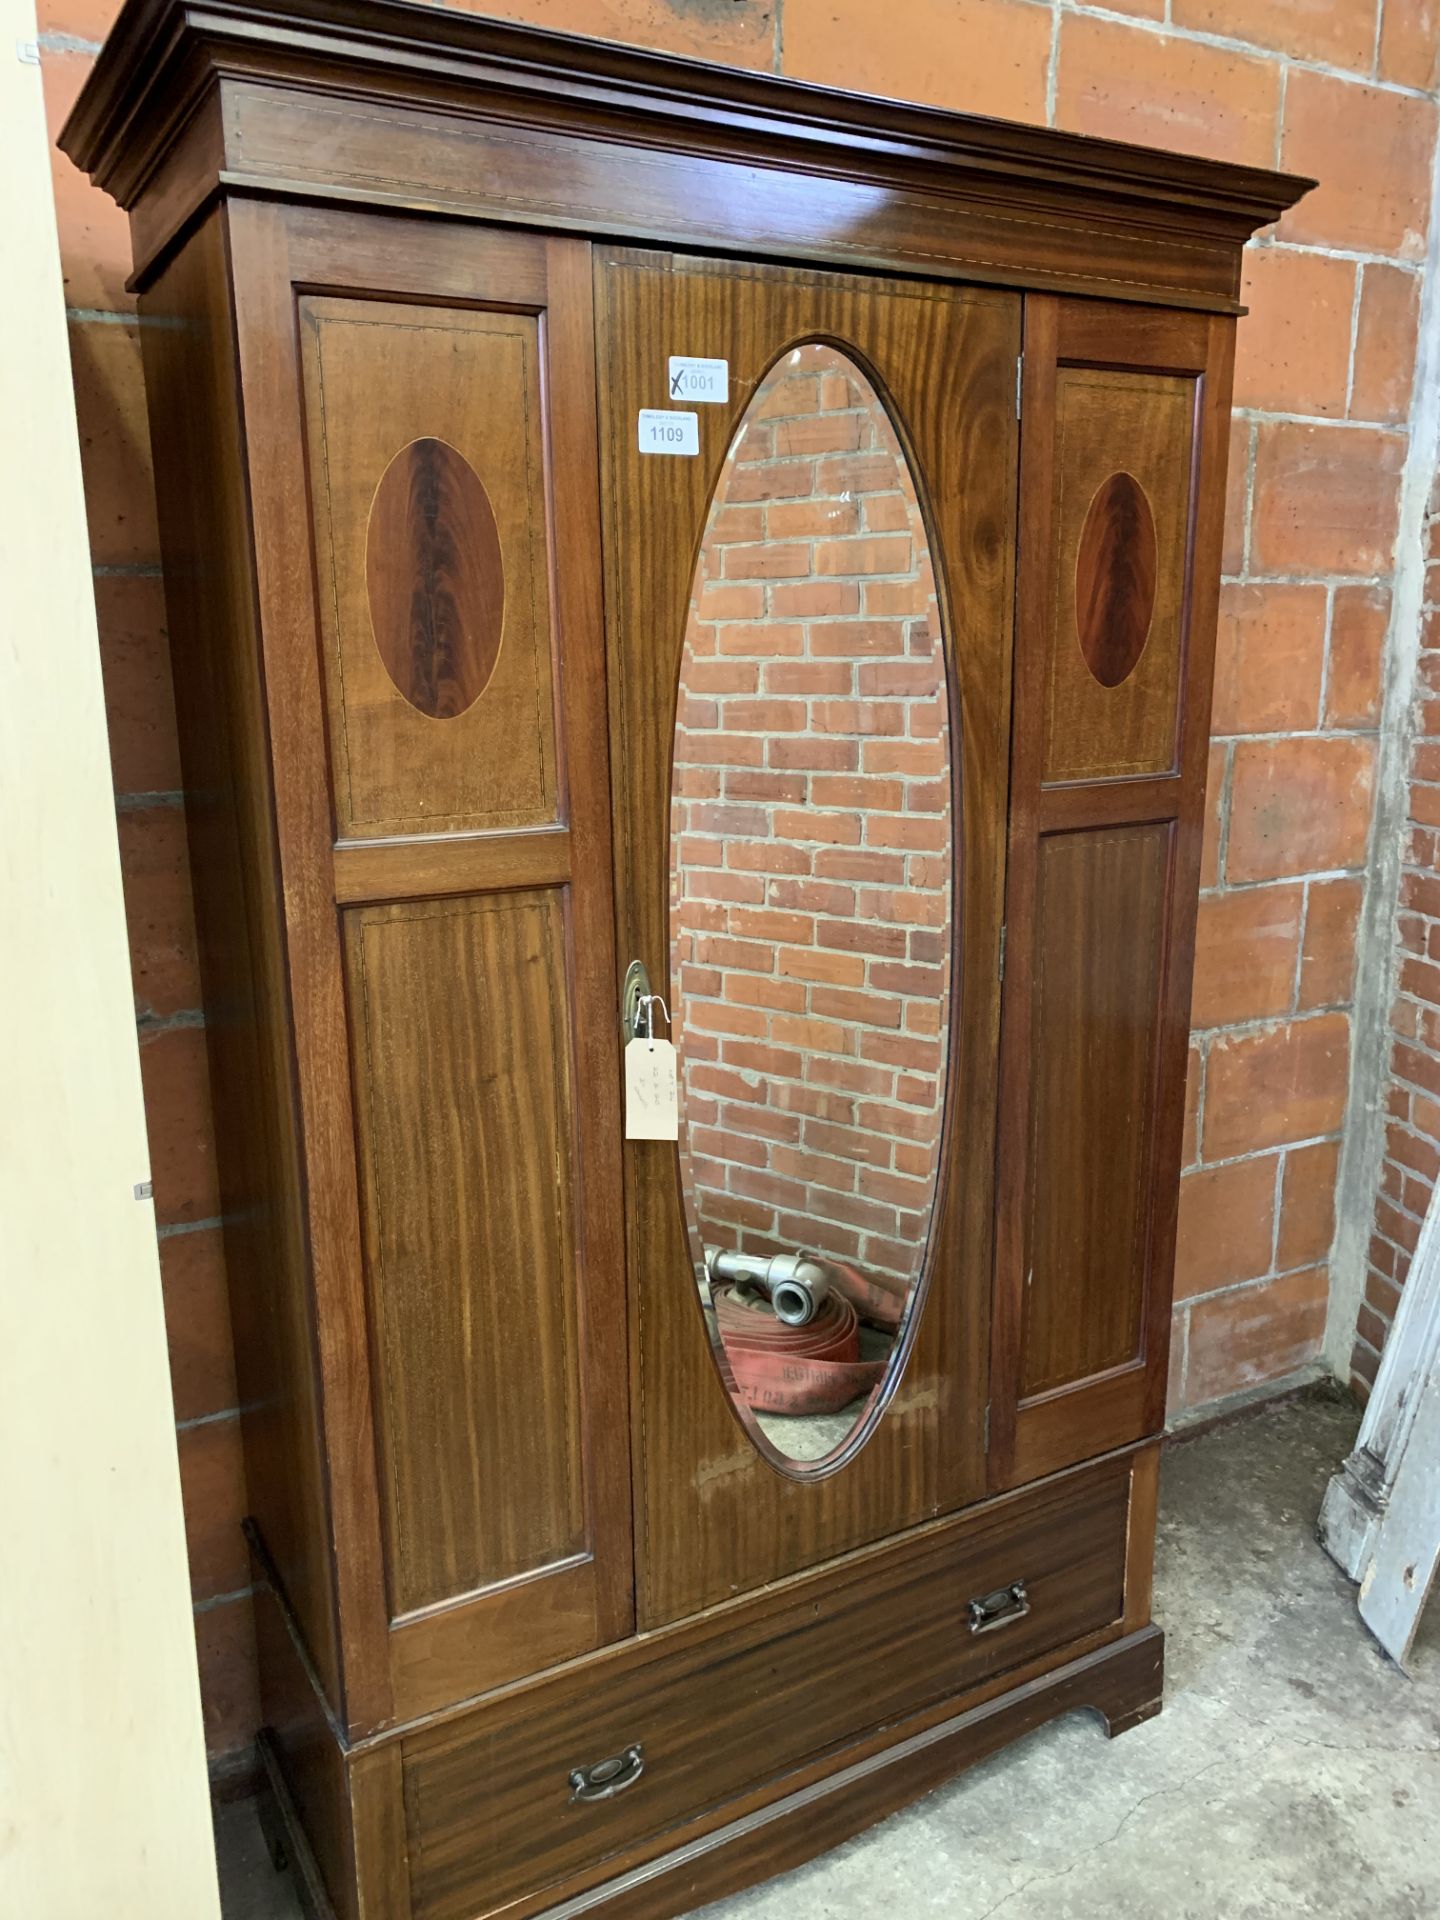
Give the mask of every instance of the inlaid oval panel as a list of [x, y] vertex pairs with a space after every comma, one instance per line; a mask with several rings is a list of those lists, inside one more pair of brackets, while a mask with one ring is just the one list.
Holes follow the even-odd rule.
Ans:
[[419, 711], [437, 720], [457, 717], [475, 703], [490, 679], [500, 651], [504, 609], [503, 565], [495, 516], [482, 481], [462, 455], [440, 438], [428, 437], [412, 441], [395, 455], [381, 479], [371, 507], [366, 538], [366, 578], [372, 628], [379, 653], [396, 688]]
[[1156, 596], [1158, 552], [1154, 518], [1144, 490], [1129, 472], [1119, 471], [1103, 482], [1091, 501], [1081, 533], [1076, 560], [1076, 624], [1081, 651], [1094, 678], [1107, 689], [1120, 685], [1135, 669], [1148, 639]]
[[700, 1304], [721, 1377], [751, 1437], [772, 1463], [797, 1474], [839, 1468], [880, 1411], [919, 1312], [938, 1185], [948, 1056], [955, 842], [948, 680], [936, 585], [915, 484], [886, 407], [860, 367], [829, 344], [790, 350], [759, 384], [734, 436], [718, 480], [697, 563], [680, 663], [670, 822], [671, 1009], [679, 1052], [681, 1184]]

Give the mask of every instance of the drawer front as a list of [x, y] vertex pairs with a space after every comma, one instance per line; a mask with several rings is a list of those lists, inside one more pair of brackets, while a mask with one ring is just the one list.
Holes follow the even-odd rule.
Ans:
[[901, 1714], [922, 1709], [1120, 1620], [1123, 1594], [1130, 1463], [1124, 1461], [844, 1563], [736, 1615], [636, 1643], [405, 1744], [403, 1770], [415, 1920], [466, 1920], [651, 1841], [718, 1806]]

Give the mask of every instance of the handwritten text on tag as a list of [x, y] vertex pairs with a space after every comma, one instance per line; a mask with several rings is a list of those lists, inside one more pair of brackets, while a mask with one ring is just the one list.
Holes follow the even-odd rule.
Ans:
[[678, 1140], [678, 1107], [676, 1053], [673, 1044], [666, 1040], [637, 1037], [625, 1047], [625, 1133], [628, 1140]]

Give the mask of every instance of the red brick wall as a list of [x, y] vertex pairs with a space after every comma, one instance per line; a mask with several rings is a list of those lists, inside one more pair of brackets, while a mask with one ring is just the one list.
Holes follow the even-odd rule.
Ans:
[[701, 554], [682, 664], [672, 814], [672, 928], [689, 1180], [703, 1240], [753, 1251], [808, 1247], [908, 1281], [916, 1277], [933, 1204], [948, 1012], [951, 838], [949, 733], [935, 585], [918, 505], [897, 439], [877, 395], [834, 348], [812, 344], [789, 353], [760, 387], [722, 470]]
[[1402, 859], [1396, 925], [1396, 974], [1388, 1021], [1389, 1039], [1383, 1155], [1351, 1367], [1351, 1384], [1362, 1397], [1368, 1395], [1407, 1275], [1431, 1192], [1440, 1173], [1440, 478], [1437, 474], [1423, 532], [1425, 569], [1419, 663], [1408, 785], [1408, 819]]
[[[1202, 909], [1172, 1404], [1190, 1407], [1304, 1365], [1319, 1349], [1352, 1003], [1351, 938], [1361, 887], [1400, 470], [1406, 449], [1421, 261], [1429, 224], [1439, 0], [1112, 0], [1103, 11], [1030, 0], [497, 0], [490, 11], [740, 65], [1318, 174], [1325, 184], [1250, 251], [1240, 354], [1205, 893]], [[246, 1576], [236, 1528], [244, 1502], [214, 1194], [207, 1088], [184, 861], [148, 450], [124, 218], [57, 156], [55, 173], [126, 871], [209, 1733], [218, 1756], [248, 1740], [256, 1712]], [[112, 19], [115, 0], [41, 0], [42, 55], [53, 124], [58, 128]]]

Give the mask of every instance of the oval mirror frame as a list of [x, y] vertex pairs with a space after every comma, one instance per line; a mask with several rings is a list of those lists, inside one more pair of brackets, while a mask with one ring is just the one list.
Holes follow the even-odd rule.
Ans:
[[961, 810], [952, 729], [953, 679], [932, 545], [915, 470], [880, 385], [851, 349], [813, 339], [785, 349], [755, 386], [716, 480], [697, 554], [678, 675], [670, 815], [670, 973], [680, 1065], [679, 1191], [706, 1338], [734, 1414], [765, 1461], [786, 1476], [810, 1480], [841, 1470], [869, 1440], [900, 1383], [930, 1286], [933, 1227], [942, 1207], [959, 953], [954, 927]]

